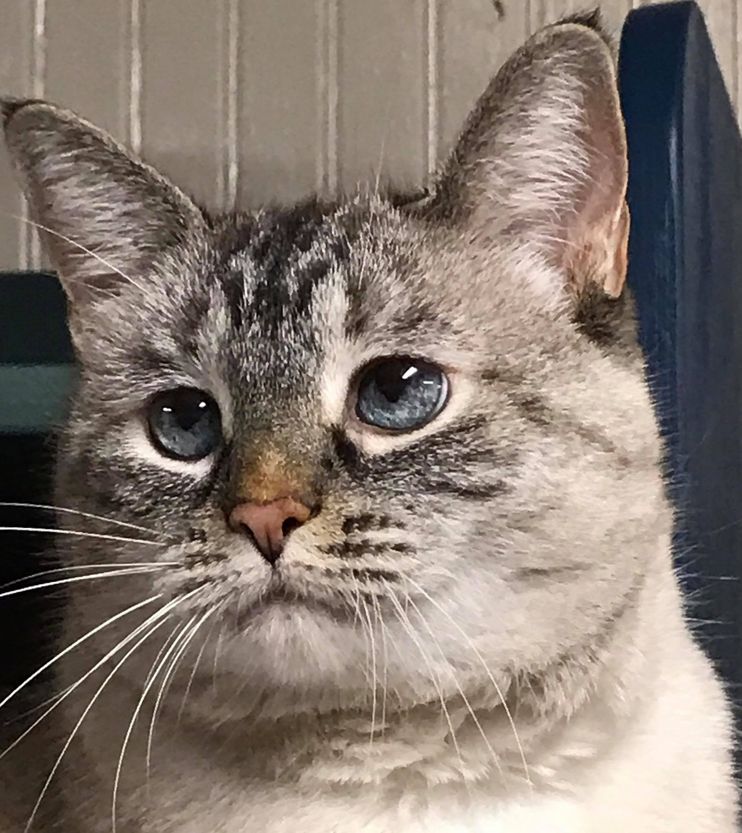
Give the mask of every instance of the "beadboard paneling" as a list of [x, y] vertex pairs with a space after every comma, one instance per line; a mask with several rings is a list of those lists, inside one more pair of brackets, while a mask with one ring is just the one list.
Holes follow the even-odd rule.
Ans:
[[506, 12], [502, 20], [498, 17], [490, 0], [440, 0], [440, 69], [438, 83], [440, 130], [439, 157], [447, 152], [459, 131], [463, 121], [492, 76], [514, 48], [525, 40], [528, 34], [529, 2], [505, 3]]
[[84, 114], [93, 123], [121, 137], [126, 137], [127, 116], [126, 102], [129, 84], [127, 27], [129, 4], [128, 0], [104, 3], [99, 0], [78, 0], [74, 3], [47, 1], [45, 16], [43, 90], [44, 97]]
[[[316, 190], [329, 195], [392, 180], [408, 186], [423, 182], [450, 147], [467, 112], [503, 60], [530, 33], [546, 23], [591, 4], [579, 0], [504, 0], [505, 15], [501, 19], [492, 0], [216, 0], [178, 0], [178, 4], [144, 0], [3, 0], [0, 33], [0, 92], [48, 97], [81, 113], [129, 144], [211, 208], [254, 207], [267, 202], [289, 202]], [[0, 269], [43, 265], [35, 233], [28, 224], [13, 218], [24, 211], [4, 155], [0, 154]], [[733, 103], [739, 105], [742, 26], [741, 0], [704, 0], [702, 4]], [[606, 0], [601, 4], [609, 25], [618, 35], [625, 13], [645, 0]]]
[[427, 172], [427, 98], [425, 88], [428, 65], [427, 52], [429, 41], [426, 25], [426, 0], [339, 0], [338, 53], [338, 183], [342, 191], [352, 193], [359, 183], [374, 183], [377, 177], [408, 183], [421, 183]]
[[[315, 191], [322, 174], [323, 110], [321, 79], [326, 69], [322, 62], [327, 43], [323, 35], [323, 10], [318, 0], [269, 0], [241, 0], [239, 4], [238, 39], [238, 91], [239, 97], [238, 138], [240, 169], [238, 195], [240, 206], [255, 207], [267, 202], [287, 203]], [[334, 12], [330, 7], [325, 16], [329, 18]]]
[[[74, 3], [45, 1], [42, 41], [36, 49], [43, 54], [43, 61], [35, 78], [39, 94], [85, 115], [90, 121], [117, 136], [127, 139], [128, 55], [127, 18], [129, 7], [128, 0], [105, 3], [94, 0], [78, 0]], [[32, 242], [32, 266], [47, 267], [48, 263], [34, 235]]]
[[[21, 96], [30, 94], [31, 74], [30, 66], [32, 39], [30, 34], [32, 21], [31, 6], [28, 0], [4, 0], [3, 11], [3, 22], [0, 28], [0, 88], [10, 95]], [[0, 152], [0, 267], [18, 268], [28, 266], [28, 227], [15, 217], [24, 216], [24, 208], [6, 155]]]
[[135, 146], [141, 145], [142, 155], [207, 205], [216, 206], [223, 199], [224, 115], [226, 49], [224, 36], [229, 24], [225, 19], [225, 3], [184, 2], [179, 0], [175, 14], [175, 4], [137, 0], [131, 20], [129, 73], [131, 81], [130, 136]]
[[726, 83], [731, 98], [736, 108], [738, 107], [739, 68], [738, 59], [737, 14], [739, 14], [740, 0], [706, 0], [702, 5], [705, 11], [706, 19], [709, 31]]

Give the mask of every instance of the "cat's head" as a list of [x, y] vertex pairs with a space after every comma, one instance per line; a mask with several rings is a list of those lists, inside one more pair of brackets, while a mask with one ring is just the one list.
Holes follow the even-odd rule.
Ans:
[[610, 47], [588, 22], [570, 21], [540, 31], [505, 65], [479, 102], [436, 182], [426, 194], [408, 202], [375, 196], [241, 215], [213, 216], [89, 123], [44, 102], [6, 102], [6, 139], [66, 292], [81, 376], [60, 458], [58, 503], [153, 531], [104, 524], [96, 530], [157, 541], [156, 545], [70, 537], [59, 543], [65, 557], [81, 563], [169, 563], [160, 570], [101, 584], [88, 598], [101, 600], [100, 618], [155, 593], [185, 629], [221, 633], [219, 669], [253, 688], [338, 702], [366, 697], [372, 672], [403, 700], [430, 700], [481, 683], [539, 671], [580, 651], [620, 620], [666, 527], [656, 428], [623, 295], [628, 227], [626, 147]]

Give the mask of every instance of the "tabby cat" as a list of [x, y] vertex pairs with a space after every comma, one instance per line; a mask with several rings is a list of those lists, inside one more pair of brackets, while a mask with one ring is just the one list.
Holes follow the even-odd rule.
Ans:
[[[671, 513], [661, 475], [662, 452], [624, 283], [628, 227], [626, 146], [611, 48], [593, 16], [580, 16], [540, 30], [505, 64], [480, 100], [430, 190], [410, 199], [365, 194], [332, 204], [313, 199], [291, 208], [215, 216], [91, 124], [47, 102], [8, 100], [3, 105], [6, 142], [65, 289], [80, 378], [59, 452], [56, 488], [60, 532], [56, 546], [68, 595], [55, 669], [55, 698], [24, 718], [33, 729], [1, 760], [0, 830], [139, 833], [732, 833], [736, 817], [729, 707], [711, 664], [691, 638], [670, 556]], [[41, 676], [4, 699], [6, 715]]]

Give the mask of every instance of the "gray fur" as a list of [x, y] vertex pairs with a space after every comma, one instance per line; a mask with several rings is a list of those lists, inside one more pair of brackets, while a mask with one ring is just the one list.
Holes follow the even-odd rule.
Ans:
[[[57, 503], [149, 528], [162, 547], [61, 537], [56, 546], [65, 564], [175, 561], [156, 573], [70, 585], [63, 646], [130, 604], [159, 592], [153, 608], [192, 593], [124, 665], [89, 714], [37, 816], [35, 829], [80, 832], [110, 829], [112, 782], [121, 742], [158, 651], [173, 627], [205, 620], [162, 702], [148, 790], [142, 765], [147, 726], [159, 684], [153, 686], [132, 736], [117, 800], [118, 833], [293, 831], [614, 831], [732, 833], [735, 818], [728, 709], [719, 684], [688, 633], [670, 559], [671, 514], [661, 476], [661, 448], [634, 333], [630, 298], [620, 293], [625, 265], [625, 147], [610, 50], [591, 17], [542, 30], [510, 60], [485, 92], [430, 194], [414, 201], [376, 196], [214, 217], [95, 128], [49, 103], [9, 102], [4, 107], [6, 140], [71, 302], [71, 325], [82, 375], [58, 459]], [[420, 355], [447, 369], [453, 390], [449, 404], [432, 424], [407, 436], [378, 436], [352, 418], [353, 383], [362, 364], [383, 355]], [[221, 406], [227, 443], [209, 464], [168, 464], [147, 446], [142, 413], [153, 394], [182, 384], [207, 389]], [[224, 522], [224, 511], [241, 498], [263, 499], [278, 482], [320, 511], [292, 536], [276, 571]], [[19, 787], [0, 806], [0, 830], [15, 831], [27, 819], [54, 754], [105, 675], [102, 670], [27, 740], [45, 752], [29, 767], [4, 759]], [[145, 617], [136, 613], [63, 658], [57, 687], [72, 684]], [[102, 521], [84, 528], [119, 535], [122, 528]], [[62, 528], [80, 529], [80, 520], [60, 514]]]

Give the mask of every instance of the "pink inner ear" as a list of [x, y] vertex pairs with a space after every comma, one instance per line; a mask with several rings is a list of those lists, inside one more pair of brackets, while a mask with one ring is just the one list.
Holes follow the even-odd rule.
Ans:
[[616, 298], [620, 296], [626, 280], [628, 252], [628, 243], [630, 228], [630, 214], [627, 203], [623, 201], [616, 223], [616, 228], [611, 238], [615, 244], [613, 251], [613, 259], [612, 268], [607, 270], [607, 277], [603, 287], [607, 295]]
[[[621, 294], [626, 277], [628, 236], [630, 223], [629, 213], [625, 200], [628, 177], [627, 149], [622, 115], [614, 78], [596, 77], [586, 88], [584, 103], [584, 129], [580, 138], [586, 151], [587, 163], [584, 184], [576, 200], [575, 210], [566, 230], [567, 248], [565, 252], [566, 265], [574, 283], [573, 289], [577, 291], [588, 281], [594, 281], [600, 285], [607, 295], [617, 297]], [[606, 90], [612, 90], [614, 95], [606, 95]]]
[[[626, 139], [619, 100], [613, 53], [605, 39], [591, 27], [569, 22], [541, 30], [503, 66], [472, 112], [456, 147], [442, 173], [431, 206], [431, 217], [436, 213], [457, 223], [467, 238], [487, 247], [501, 239], [536, 248], [568, 278], [567, 289], [577, 294], [583, 286], [597, 286], [608, 295], [620, 296], [625, 280], [629, 220], [625, 200], [628, 175]], [[552, 292], [561, 296], [566, 286], [560, 283]]]

